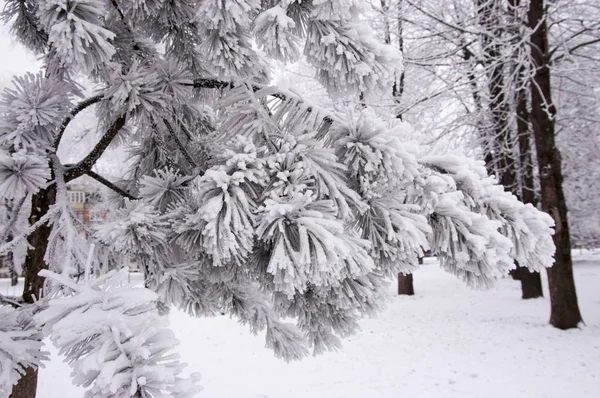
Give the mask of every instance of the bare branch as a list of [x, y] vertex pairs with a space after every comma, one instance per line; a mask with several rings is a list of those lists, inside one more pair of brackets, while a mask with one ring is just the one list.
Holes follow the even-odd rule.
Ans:
[[103, 100], [105, 96], [101, 94], [89, 98], [80, 102], [72, 109], [70, 113], [63, 121], [54, 142], [54, 150], [57, 150], [63, 135], [68, 125], [77, 114], [89, 107]]
[[90, 170], [85, 173], [89, 176], [120, 195], [129, 199], [134, 200], [139, 199], [131, 194], [130, 193], [119, 187], [110, 181], [91, 170]]
[[600, 38], [596, 38], [598, 39], [595, 39], [580, 43], [577, 45], [569, 49], [564, 53], [558, 56], [554, 59], [549, 61], [553, 64], [559, 61], [564, 58], [568, 55], [571, 55], [576, 51], [584, 47], [600, 43]]
[[126, 114], [123, 114], [113, 122], [104, 135], [86, 157], [75, 166], [67, 170], [65, 174], [65, 182], [68, 182], [89, 172], [96, 162], [102, 155], [119, 132], [125, 125], [127, 118]]
[[184, 157], [192, 167], [196, 168], [198, 167], [197, 163], [193, 160], [191, 156], [183, 145], [176, 133], [167, 119], [163, 119], [163, 123], [164, 123], [167, 129], [167, 130], [174, 140], [179, 149], [180, 150]]

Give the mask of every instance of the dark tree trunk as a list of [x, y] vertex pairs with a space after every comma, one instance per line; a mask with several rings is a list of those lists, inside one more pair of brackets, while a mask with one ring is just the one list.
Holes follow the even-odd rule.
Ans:
[[[535, 191], [531, 150], [530, 116], [527, 101], [527, 92], [524, 88], [517, 91], [516, 96], [517, 129], [519, 153], [521, 189], [514, 192], [524, 203], [529, 203], [536, 206]], [[516, 273], [521, 281], [522, 298], [525, 299], [543, 297], [543, 292], [540, 272], [531, 272], [526, 268], [517, 265]], [[519, 74], [519, 86], [523, 88], [525, 80], [525, 72], [524, 67], [520, 67]]]
[[[16, 271], [14, 263], [14, 257], [12, 252], [9, 252], [7, 256], [7, 260], [9, 264], [9, 269], [11, 284], [11, 286], [16, 286], [18, 283], [18, 274]], [[13, 236], [9, 236], [9, 240], [11, 240]]]
[[[15, 267], [14, 260], [14, 256], [12, 251], [7, 253], [6, 260], [9, 265], [9, 273], [11, 282], [11, 286], [16, 286], [18, 283], [18, 274]], [[13, 206], [11, 202], [7, 202], [5, 205], [7, 213], [10, 214], [14, 211]], [[12, 217], [18, 217], [18, 214], [14, 214], [6, 220], [9, 224], [13, 221], [16, 225], [17, 220], [13, 220]], [[7, 241], [11, 241], [14, 237], [10, 231], [7, 236]]]
[[13, 269], [12, 270], [11, 268], [10, 273], [11, 286], [16, 286], [18, 283], [18, 276], [17, 272]]
[[35, 368], [27, 368], [24, 376], [20, 378], [16, 385], [14, 385], [11, 394], [8, 398], [35, 398], [37, 390], [37, 386], [38, 370]]
[[[529, 145], [529, 113], [527, 107], [526, 91], [520, 89], [517, 94], [517, 138], [516, 143], [511, 136], [511, 128], [508, 121], [509, 109], [505, 92], [504, 77], [504, 69], [507, 63], [503, 60], [498, 42], [489, 36], [484, 36], [483, 40], [485, 60], [487, 65], [488, 87], [490, 94], [490, 109], [493, 126], [491, 130], [493, 137], [491, 143], [495, 153], [494, 157], [486, 150], [486, 164], [489, 172], [497, 171], [500, 183], [506, 188], [527, 203], [534, 203], [533, 188], [533, 174], [531, 170], [531, 149]], [[500, 3], [487, 0], [478, 0], [478, 13], [482, 26], [495, 37], [500, 37], [503, 28], [500, 18], [503, 12]], [[516, 269], [510, 272], [513, 279], [521, 281], [522, 299], [543, 297], [540, 274], [536, 272], [532, 272], [516, 263]], [[517, 166], [515, 160], [515, 151], [520, 153], [519, 160], [521, 164], [521, 178], [525, 177], [521, 184], [517, 184]], [[524, 198], [518, 185], [524, 186], [530, 189]], [[518, 71], [523, 78], [523, 69]], [[522, 86], [522, 81], [517, 81], [518, 86]], [[494, 166], [490, 166], [490, 161], [494, 161]]]
[[[32, 303], [43, 296], [44, 279], [37, 274], [43, 269], [47, 269], [47, 265], [44, 261], [44, 256], [47, 248], [51, 227], [45, 224], [34, 231], [28, 238], [28, 243], [32, 247], [28, 250], [23, 270], [25, 280], [23, 294], [23, 300], [27, 303]], [[29, 219], [30, 225], [36, 222], [48, 212], [50, 206], [55, 203], [56, 195], [55, 185], [52, 185], [32, 196], [32, 200], [31, 213]], [[26, 373], [13, 388], [10, 398], [35, 398], [37, 389], [37, 383], [38, 373], [37, 369], [28, 368]]]
[[492, 125], [486, 133], [486, 140], [484, 149], [486, 165], [489, 173], [495, 169], [498, 175], [499, 182], [508, 190], [513, 190], [516, 182], [516, 171], [511, 130], [508, 120], [508, 116], [510, 112], [505, 93], [504, 74], [507, 64], [502, 58], [500, 41], [496, 39], [502, 37], [505, 27], [501, 18], [503, 14], [502, 3], [497, 1], [483, 0], [477, 0], [477, 12], [480, 24], [487, 33], [481, 36], [483, 55], [483, 61], [486, 71], [489, 94], [489, 109]]
[[[43, 296], [43, 291], [44, 279], [37, 274], [43, 269], [48, 269], [44, 260], [51, 228], [49, 225], [45, 224], [39, 227], [29, 236], [28, 241], [31, 248], [28, 250], [23, 270], [25, 280], [23, 294], [23, 298], [26, 303], [32, 303]], [[47, 213], [51, 205], [55, 203], [56, 194], [55, 185], [51, 186], [33, 195], [31, 213], [29, 219], [30, 225], [36, 222]]]
[[412, 274], [408, 274], [398, 273], [398, 295], [414, 295], [413, 275]]
[[[392, 95], [395, 103], [398, 107], [396, 114], [396, 118], [403, 121], [403, 117], [401, 109], [401, 100], [404, 90], [405, 74], [404, 69], [400, 75], [396, 78], [392, 87]], [[398, 295], [414, 295], [413, 278], [412, 274], [408, 274], [398, 273]], [[389, 12], [390, 2], [387, 0], [380, 0], [381, 5], [384, 16], [384, 39], [386, 44], [391, 45], [392, 43], [391, 26], [389, 19]], [[399, 0], [396, 4], [397, 29], [398, 48], [404, 56], [403, 27], [402, 4], [402, 0]], [[418, 263], [422, 264], [421, 259]]]
[[526, 267], [522, 267], [517, 265], [518, 272], [520, 276], [521, 285], [522, 293], [522, 299], [529, 299], [543, 297], [543, 292], [541, 278], [540, 274], [537, 272], [533, 272], [529, 271]]
[[531, 0], [528, 13], [528, 26], [532, 30], [530, 43], [533, 65], [535, 70], [531, 92], [531, 118], [538, 160], [538, 168], [540, 177], [542, 209], [553, 217], [556, 224], [553, 240], [556, 247], [555, 263], [548, 271], [549, 288], [551, 303], [550, 324], [561, 329], [575, 328], [582, 320], [578, 304], [572, 268], [571, 247], [566, 203], [562, 186], [563, 179], [560, 153], [555, 143], [555, 121], [556, 109], [552, 101], [551, 93], [547, 26], [545, 19], [545, 0]]

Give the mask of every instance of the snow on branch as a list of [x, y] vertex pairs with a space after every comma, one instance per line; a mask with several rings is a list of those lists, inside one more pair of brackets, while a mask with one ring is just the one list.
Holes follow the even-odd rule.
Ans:
[[126, 284], [128, 269], [124, 268], [118, 272], [113, 271], [103, 277], [91, 281], [84, 285], [73, 285], [71, 281], [49, 271], [43, 271], [43, 276], [71, 288], [72, 294], [67, 293], [68, 289], [48, 302], [48, 307], [34, 316], [35, 321], [40, 324], [73, 369], [72, 377], [75, 384], [87, 388], [85, 397], [129, 397], [138, 396], [158, 398], [166, 396], [189, 397], [201, 389], [198, 385], [199, 375], [195, 374], [183, 379], [180, 375], [184, 365], [172, 350], [178, 343], [172, 331], [167, 328], [168, 322], [164, 316], [159, 315], [156, 304], [158, 296], [147, 289], [134, 287]]
[[29, 309], [14, 308], [9, 305], [5, 305], [0, 301], [0, 352], [0, 398], [9, 398], [13, 387], [25, 373], [27, 368], [42, 366], [42, 361], [47, 360], [49, 353], [43, 350], [42, 333], [38, 330], [31, 317]]

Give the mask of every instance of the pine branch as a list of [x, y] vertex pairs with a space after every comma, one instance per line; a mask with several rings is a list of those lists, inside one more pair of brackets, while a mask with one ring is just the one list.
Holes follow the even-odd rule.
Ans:
[[134, 200], [139, 199], [131, 194], [130, 193], [119, 187], [110, 181], [91, 170], [90, 170], [85, 173], [89, 176], [107, 187], [120, 195], [129, 199]]
[[[215, 79], [199, 78], [194, 79], [193, 83], [186, 85], [196, 88], [221, 89], [233, 88], [236, 86], [235, 83], [228, 81], [223, 81]], [[271, 96], [281, 100], [281, 101], [285, 101], [289, 98], [287, 95], [279, 92], [268, 94]], [[323, 119], [323, 124], [328, 128], [334, 121], [332, 116], [326, 115]], [[251, 87], [254, 92], [256, 92], [265, 88], [258, 85], [252, 85]], [[309, 106], [307, 109], [307, 112], [312, 112], [313, 108]]]
[[5, 296], [0, 293], [0, 303], [2, 303], [10, 305], [15, 308], [22, 307], [25, 303], [22, 299], [22, 297], [9, 296]]
[[68, 125], [77, 114], [89, 107], [103, 100], [105, 95], [100, 94], [89, 98], [79, 103], [72, 109], [70, 113], [63, 121], [57, 136], [54, 142], [54, 150], [57, 150], [63, 135]]
[[59, 212], [57, 207], [52, 208], [37, 221], [33, 224], [22, 234], [8, 242], [4, 243], [0, 246], [0, 255], [2, 255], [12, 251], [17, 244], [24, 240], [41, 226], [47, 223], [53, 217]]
[[198, 167], [197, 163], [193, 160], [190, 154], [189, 154], [169, 122], [167, 119], [163, 119], [163, 123], [164, 123], [167, 129], [167, 130], [174, 140], [177, 146], [183, 155], [184, 157], [192, 167], [196, 168]]
[[0, 237], [0, 242], [5, 242], [9, 235], [12, 228], [15, 224], [18, 218], [18, 216], [25, 201], [27, 197], [27, 195], [25, 195], [18, 203], [16, 207], [13, 211], [8, 221], [8, 223], [5, 228], [5, 229]]
[[108, 147], [112, 141], [124, 126], [127, 120], [126, 114], [123, 114], [114, 121], [107, 130], [105, 134], [85, 158], [72, 168], [68, 169], [65, 175], [65, 182], [71, 181], [89, 172]]

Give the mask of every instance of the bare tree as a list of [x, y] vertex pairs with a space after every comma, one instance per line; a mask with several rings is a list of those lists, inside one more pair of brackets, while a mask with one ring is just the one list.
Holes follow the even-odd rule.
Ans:
[[530, 37], [532, 62], [534, 70], [531, 93], [531, 116], [538, 160], [538, 169], [540, 177], [542, 209], [550, 214], [556, 222], [554, 241], [556, 247], [555, 264], [548, 270], [551, 304], [550, 323], [557, 328], [566, 329], [577, 327], [582, 320], [578, 305], [572, 267], [571, 246], [566, 202], [562, 186], [563, 180], [561, 156], [555, 142], [555, 118], [557, 110], [552, 100], [550, 61], [551, 54], [549, 49], [546, 5], [544, 0], [531, 0], [528, 15], [528, 25], [532, 32]]

